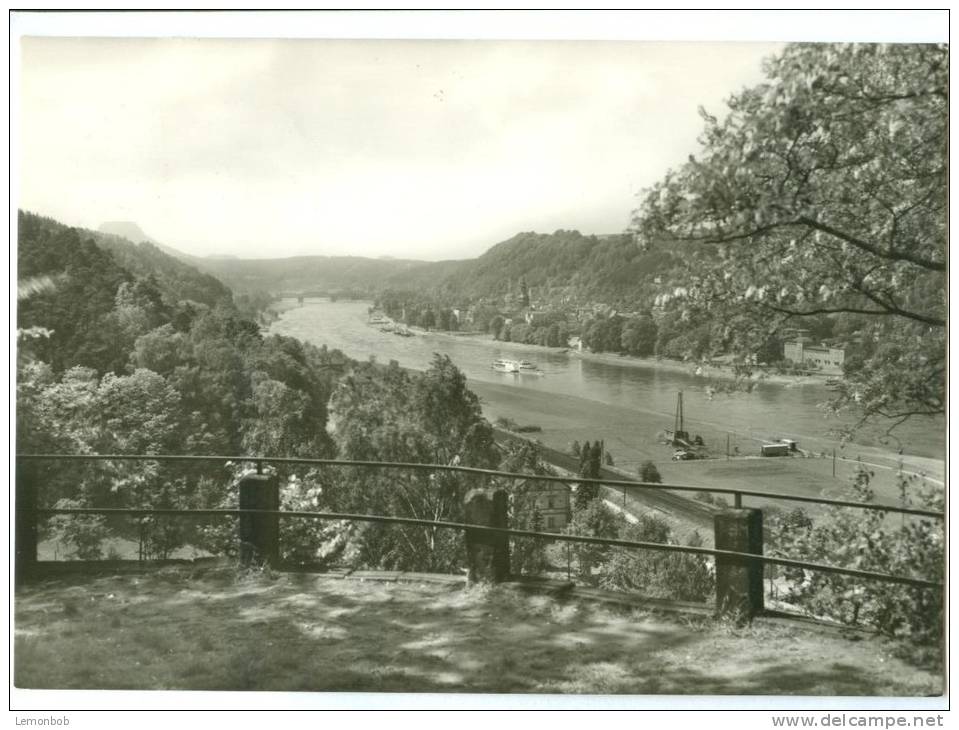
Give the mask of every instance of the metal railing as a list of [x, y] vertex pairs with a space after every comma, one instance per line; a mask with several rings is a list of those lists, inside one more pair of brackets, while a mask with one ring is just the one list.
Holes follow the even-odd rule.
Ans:
[[742, 506], [742, 497], [747, 496], [827, 505], [833, 507], [845, 507], [944, 519], [944, 513], [918, 508], [788, 494], [759, 490], [666, 483], [653, 483], [630, 480], [594, 479], [570, 476], [527, 474], [464, 466], [397, 462], [361, 461], [283, 457], [198, 455], [50, 454], [17, 454], [17, 460], [97, 460], [231, 462], [255, 463], [258, 473], [262, 473], [262, 464], [312, 465], [346, 467], [389, 468], [410, 470], [441, 471], [471, 474], [493, 477], [572, 484], [592, 484], [617, 488], [728, 494], [733, 495], [737, 507]]
[[[18, 478], [18, 531], [33, 529], [35, 547], [36, 517], [42, 515], [113, 515], [146, 516], [155, 515], [237, 517], [248, 515], [270, 515], [282, 519], [305, 519], [334, 520], [427, 526], [476, 533], [497, 534], [512, 537], [703, 555], [719, 560], [735, 560], [738, 564], [755, 565], [770, 564], [830, 573], [927, 589], [941, 589], [943, 584], [937, 581], [767, 555], [760, 553], [691, 546], [514, 529], [465, 523], [394, 516], [313, 511], [297, 511], [253, 509], [100, 508], [92, 507], [50, 508], [30, 507], [31, 515], [22, 516], [26, 509], [21, 503], [21, 490]], [[838, 507], [862, 508], [944, 519], [944, 513], [920, 509], [773, 493], [756, 490], [738, 490], [687, 485], [659, 484], [614, 480], [519, 473], [453, 465], [249, 456], [37, 454], [17, 454], [18, 463], [43, 460], [232, 462], [256, 464], [259, 473], [264, 463], [361, 468], [374, 468], [437, 472], [444, 471], [518, 480], [600, 485], [630, 488], [722, 492], [817, 503]]]

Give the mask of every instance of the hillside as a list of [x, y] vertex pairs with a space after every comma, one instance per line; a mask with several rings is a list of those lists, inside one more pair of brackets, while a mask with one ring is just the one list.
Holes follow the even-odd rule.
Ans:
[[119, 349], [113, 314], [117, 303], [116, 297], [121, 285], [126, 284], [134, 297], [152, 302], [151, 309], [161, 321], [168, 321], [179, 302], [188, 301], [212, 307], [221, 304], [232, 306], [232, 292], [218, 280], [161, 251], [151, 243], [136, 244], [112, 234], [69, 227], [51, 219], [27, 212], [18, 211], [18, 281], [34, 283], [18, 305], [18, 328], [43, 327], [53, 334], [35, 343], [41, 358], [59, 369], [76, 364], [107, 370], [121, 368], [127, 354]]
[[657, 291], [656, 277], [668, 283], [679, 277], [683, 258], [674, 250], [663, 246], [650, 250], [640, 249], [629, 234], [596, 236], [561, 230], [549, 235], [526, 231], [495, 245], [476, 259], [431, 262], [384, 258], [303, 256], [280, 259], [248, 259], [183, 257], [191, 264], [223, 281], [237, 291], [268, 291], [272, 293], [353, 293], [371, 297], [385, 290], [415, 292], [427, 298], [456, 303], [464, 300], [501, 299], [509, 293], [516, 294], [523, 278], [535, 298], [541, 301], [605, 302], [624, 309], [646, 306]]
[[544, 301], [564, 300], [587, 302], [601, 301], [631, 308], [647, 298], [657, 275], [664, 281], [671, 278], [682, 260], [674, 251], [662, 248], [646, 251], [637, 246], [629, 234], [599, 237], [578, 232], [559, 230], [552, 234], [524, 232], [494, 246], [477, 259], [454, 262], [439, 262], [426, 269], [417, 269], [392, 277], [389, 282], [392, 288], [413, 290], [432, 289], [436, 294], [471, 299], [499, 299], [518, 292], [520, 280], [524, 279], [533, 299]]
[[231, 256], [195, 257], [157, 243], [133, 222], [103, 223], [98, 239], [109, 247], [116, 237], [143, 242], [139, 249], [152, 258], [151, 247], [157, 248], [226, 283], [236, 291], [299, 294], [349, 294], [372, 297], [386, 290], [411, 292], [449, 304], [480, 300], [501, 300], [508, 294], [518, 294], [521, 279], [525, 281], [534, 299], [543, 302], [603, 302], [622, 309], [647, 308], [661, 285], [680, 280], [682, 257], [671, 247], [661, 245], [651, 250], [640, 249], [630, 234], [585, 235], [575, 230], [559, 230], [551, 234], [523, 232], [495, 245], [475, 259], [428, 262], [389, 257], [373, 258], [354, 256], [300, 256], [276, 259], [244, 259]]

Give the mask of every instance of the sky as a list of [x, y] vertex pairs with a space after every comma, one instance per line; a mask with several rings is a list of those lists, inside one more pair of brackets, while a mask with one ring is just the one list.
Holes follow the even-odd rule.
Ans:
[[306, 254], [392, 256], [432, 260], [471, 257], [520, 231], [577, 229], [585, 233], [616, 233], [625, 230], [638, 193], [693, 152], [701, 126], [697, 105], [720, 111], [728, 94], [762, 79], [760, 63], [777, 45], [614, 42], [499, 41], [26, 38], [22, 39], [20, 207], [91, 229], [113, 220], [133, 220], [151, 237], [189, 253], [268, 257]]
[[[729, 94], [762, 81], [761, 61], [783, 48], [782, 43], [513, 40], [339, 40], [295, 39], [40, 37], [28, 35], [20, 39], [19, 75], [14, 82], [18, 206], [67, 223], [96, 229], [105, 221], [133, 221], [156, 240], [191, 254], [275, 257], [307, 254], [389, 256], [430, 260], [472, 257], [519, 232], [570, 229], [599, 234], [625, 231], [639, 193], [696, 151], [702, 124], [698, 106], [720, 116]], [[682, 19], [747, 28], [729, 13], [710, 17], [687, 14]], [[624, 18], [638, 25], [654, 16], [631, 14]], [[530, 29], [544, 26], [545, 15], [532, 15]], [[792, 28], [781, 13], [773, 28]]]

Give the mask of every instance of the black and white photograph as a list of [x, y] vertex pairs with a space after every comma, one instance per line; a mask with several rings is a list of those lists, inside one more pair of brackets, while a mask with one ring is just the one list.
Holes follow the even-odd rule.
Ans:
[[[163, 31], [178, 12], [143, 27], [134, 11], [99, 29], [97, 17], [11, 13], [11, 391], [11, 691], [25, 709], [43, 690], [110, 706], [123, 689], [168, 710], [213, 693], [230, 706], [279, 693], [304, 707], [336, 695], [356, 707], [454, 695], [465, 710], [489, 696], [512, 708], [535, 696], [541, 707], [637, 707], [679, 696], [765, 708], [788, 699], [830, 698], [932, 717], [947, 706], [948, 11], [932, 11], [940, 36], [827, 40], [647, 38], [639, 30], [655, 13], [450, 13], [453, 30], [425, 25], [432, 13], [381, 13], [374, 33], [350, 33], [353, 13], [205, 13], [195, 34]], [[858, 18], [869, 33], [871, 11], [801, 11], [817, 25]], [[766, 13], [716, 11], [716, 20], [777, 22]], [[566, 34], [525, 32], [562, 15]], [[622, 31], [602, 36], [589, 25], [616, 20]], [[676, 10], [678, 27], [703, 14]], [[271, 21], [294, 26], [271, 36]]]

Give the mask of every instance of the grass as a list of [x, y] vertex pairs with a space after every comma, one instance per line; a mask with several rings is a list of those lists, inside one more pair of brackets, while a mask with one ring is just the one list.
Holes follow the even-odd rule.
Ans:
[[238, 573], [228, 568], [164, 569], [125, 575], [60, 577], [25, 586], [15, 594], [14, 685], [24, 688], [267, 690], [281, 691], [470, 692], [685, 694], [926, 695], [942, 693], [942, 677], [934, 670], [910, 665], [897, 656], [903, 647], [875, 638], [856, 641], [834, 634], [758, 622], [745, 628], [715, 620], [673, 618], [527, 594], [503, 586], [465, 590], [456, 584], [377, 582], [310, 574]]

